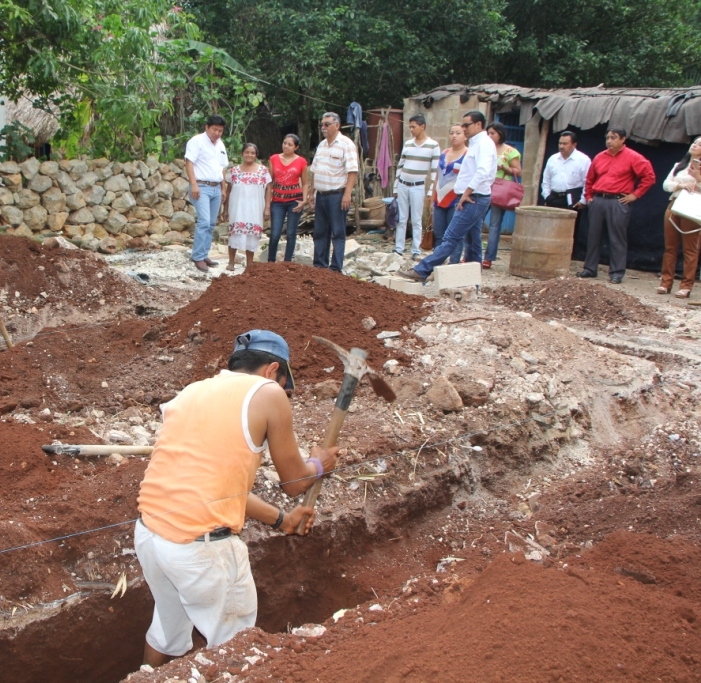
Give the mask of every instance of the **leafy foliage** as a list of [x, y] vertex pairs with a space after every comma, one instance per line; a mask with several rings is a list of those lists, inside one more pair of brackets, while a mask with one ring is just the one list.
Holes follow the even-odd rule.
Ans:
[[670, 87], [687, 85], [684, 70], [701, 67], [701, 33], [697, 30], [701, 5], [697, 0], [589, 0], [585, 2], [562, 3], [556, 0], [509, 0], [505, 17], [514, 27], [515, 33], [512, 49], [496, 62], [494, 73], [499, 73], [505, 81], [529, 86], [556, 87], [592, 86], [602, 82], [607, 86], [646, 87]]
[[[31, 92], [37, 104], [57, 114], [63, 124], [57, 145], [70, 157], [83, 152], [117, 158], [154, 153], [168, 157], [181, 152], [185, 139], [200, 129], [208, 113], [218, 112], [230, 122], [225, 142], [235, 149], [252, 114], [263, 101], [290, 121], [297, 121], [304, 148], [308, 147], [313, 119], [329, 109], [342, 113], [353, 99], [367, 108], [402, 105], [403, 97], [447, 83], [510, 82], [533, 87], [618, 86], [683, 86], [697, 81], [701, 68], [701, 0], [592, 0], [563, 3], [556, 0], [357, 0], [185, 0], [182, 8], [169, 0], [0, 0], [0, 83], [10, 100]], [[249, 73], [263, 81], [257, 85]]]
[[23, 161], [33, 154], [34, 136], [31, 129], [18, 122], [13, 122], [0, 129], [0, 140], [4, 139], [4, 144], [0, 144], [0, 161], [13, 160], [19, 162]]
[[24, 93], [33, 93], [36, 105], [57, 113], [63, 126], [53, 145], [65, 155], [74, 156], [82, 152], [119, 159], [152, 153], [168, 155], [182, 154], [182, 140], [201, 130], [202, 121], [209, 112], [225, 108], [231, 121], [229, 137], [236, 140], [261, 99], [252, 83], [231, 70], [240, 66], [223, 51], [197, 41], [201, 34], [189, 15], [167, 0], [26, 0], [24, 13], [9, 0], [0, 0], [0, 17], [5, 18], [9, 29], [0, 36], [0, 81], [11, 100]]
[[255, 73], [265, 74], [273, 85], [265, 90], [271, 104], [290, 119], [298, 122], [303, 143], [308, 140], [310, 119], [329, 109], [342, 113], [352, 100], [360, 101], [366, 107], [392, 105], [401, 106], [402, 98], [413, 92], [452, 80], [456, 63], [465, 62], [469, 74], [478, 75], [480, 63], [508, 48], [510, 34], [499, 13], [504, 0], [477, 0], [469, 5], [461, 0], [407, 0], [378, 3], [372, 0], [191, 0], [189, 6], [199, 24], [212, 42], [224, 48]]
[[271, 102], [278, 110], [300, 123], [330, 107], [338, 110], [355, 99], [367, 108], [391, 105], [400, 107], [405, 96], [446, 83], [504, 82], [537, 87], [593, 86], [601, 82], [611, 86], [682, 86], [701, 66], [701, 34], [698, 30], [700, 0], [581, 0], [564, 4], [557, 0], [474, 0], [468, 3], [463, 0], [390, 0], [380, 3], [370, 0], [190, 0], [189, 7], [206, 35], [248, 67], [265, 76], [276, 86], [267, 91]]

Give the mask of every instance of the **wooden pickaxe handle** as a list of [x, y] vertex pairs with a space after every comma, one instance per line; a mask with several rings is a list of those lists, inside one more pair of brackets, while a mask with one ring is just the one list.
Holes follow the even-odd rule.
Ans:
[[4, 321], [0, 317], [0, 333], [4, 339], [8, 349], [12, 349], [14, 345], [13, 344], [10, 336], [5, 326]]
[[[343, 379], [342, 385], [329, 421], [322, 444], [322, 448], [329, 448], [335, 446], [358, 383], [359, 379], [353, 375], [346, 373]], [[314, 508], [322, 485], [322, 479], [318, 479], [306, 492], [302, 505]], [[300, 522], [296, 530], [297, 534], [303, 534], [308, 517], [306, 514]]]
[[117, 454], [126, 455], [150, 455], [153, 450], [153, 446], [135, 446], [113, 445], [79, 445], [58, 444], [54, 445], [43, 445], [42, 450], [48, 455], [67, 455], [72, 457], [83, 456], [93, 456]]

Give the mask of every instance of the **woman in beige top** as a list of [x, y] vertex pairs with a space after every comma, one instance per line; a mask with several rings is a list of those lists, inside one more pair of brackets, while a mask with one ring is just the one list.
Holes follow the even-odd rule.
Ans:
[[680, 288], [675, 294], [675, 298], [689, 298], [692, 289], [699, 257], [701, 241], [700, 225], [690, 220], [672, 215], [671, 208], [676, 198], [683, 189], [692, 192], [701, 191], [701, 136], [693, 142], [684, 158], [673, 168], [663, 184], [663, 190], [672, 193], [670, 203], [666, 210], [664, 222], [664, 234], [665, 248], [662, 262], [660, 286], [656, 289], [658, 294], [669, 294], [672, 288], [680, 243], [683, 251], [683, 273]]

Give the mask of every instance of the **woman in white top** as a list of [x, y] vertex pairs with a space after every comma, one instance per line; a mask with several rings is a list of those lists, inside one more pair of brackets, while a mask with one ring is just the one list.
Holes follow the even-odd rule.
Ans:
[[683, 189], [692, 192], [701, 191], [701, 136], [693, 142], [684, 158], [673, 168], [663, 184], [663, 190], [672, 193], [670, 203], [666, 210], [664, 222], [664, 234], [665, 248], [662, 262], [660, 286], [656, 289], [658, 294], [669, 294], [673, 284], [680, 242], [683, 250], [683, 273], [680, 288], [674, 296], [678, 298], [689, 298], [694, 282], [701, 243], [700, 225], [690, 220], [671, 214], [671, 208], [676, 198]]
[[228, 239], [229, 262], [226, 269], [233, 272], [236, 253], [240, 249], [245, 251], [247, 267], [252, 262], [254, 253], [258, 246], [263, 230], [264, 221], [270, 218], [271, 185], [272, 179], [267, 167], [257, 162], [258, 148], [254, 143], [245, 143], [242, 150], [242, 163], [231, 168], [227, 174], [227, 180], [230, 184], [228, 206], [224, 213], [224, 219], [228, 224], [229, 241]]

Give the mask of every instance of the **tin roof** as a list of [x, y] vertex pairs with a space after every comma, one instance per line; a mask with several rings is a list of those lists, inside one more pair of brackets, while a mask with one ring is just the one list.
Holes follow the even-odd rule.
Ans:
[[413, 96], [409, 99], [421, 101], [426, 108], [446, 97], [457, 94], [464, 103], [471, 95], [477, 95], [481, 101], [489, 101], [497, 111], [520, 108], [520, 124], [525, 125], [537, 111], [543, 118], [551, 120], [554, 133], [571, 126], [586, 130], [602, 124], [625, 129], [632, 139], [647, 143], [662, 142], [686, 143], [691, 138], [701, 134], [701, 86], [685, 88], [606, 88], [602, 86], [571, 89], [550, 89], [530, 88], [506, 84], [493, 83], [476, 85], [453, 84], [439, 87], [431, 91]]

